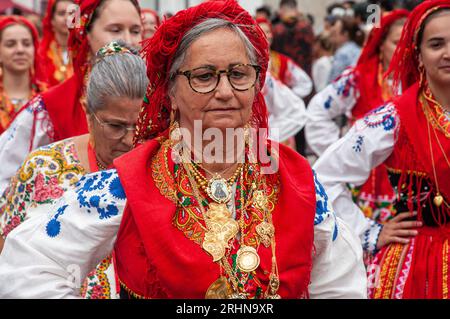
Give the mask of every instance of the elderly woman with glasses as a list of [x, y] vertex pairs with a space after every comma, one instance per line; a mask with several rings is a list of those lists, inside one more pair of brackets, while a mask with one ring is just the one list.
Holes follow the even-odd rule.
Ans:
[[77, 273], [82, 277], [103, 258], [114, 252], [122, 298], [340, 298], [364, 298], [366, 294], [366, 281], [361, 248], [357, 239], [340, 219], [336, 218], [327, 200], [327, 196], [305, 159], [286, 147], [266, 139], [264, 134], [267, 127], [267, 110], [261, 91], [268, 65], [268, 47], [262, 31], [248, 13], [234, 1], [208, 1], [180, 12], [163, 22], [154, 35], [144, 46], [150, 82], [140, 115], [135, 139], [136, 149], [115, 160], [113, 169], [84, 176], [75, 189], [68, 192], [41, 217], [27, 221], [9, 236], [0, 259], [0, 297], [76, 297], [76, 288], [67, 280], [67, 276], [78, 277], [67, 269], [75, 263], [79, 266]]
[[[73, 188], [83, 175], [103, 170], [111, 166], [114, 159], [130, 150], [132, 146], [132, 139], [142, 99], [148, 82], [144, 61], [133, 50], [126, 47], [123, 42], [112, 42], [97, 53], [98, 60], [92, 69], [87, 88], [87, 118], [89, 125], [89, 134], [69, 138], [37, 149], [29, 154], [26, 160], [13, 178], [9, 187], [0, 199], [0, 253], [4, 238], [21, 223], [37, 214], [46, 212], [64, 193], [68, 189]], [[115, 293], [109, 288], [115, 284], [113, 275], [110, 280], [100, 280], [99, 276], [106, 268], [110, 268], [110, 256], [100, 264], [96, 271], [88, 276], [83, 295], [88, 298], [107, 298]], [[33, 210], [34, 206], [40, 209]]]

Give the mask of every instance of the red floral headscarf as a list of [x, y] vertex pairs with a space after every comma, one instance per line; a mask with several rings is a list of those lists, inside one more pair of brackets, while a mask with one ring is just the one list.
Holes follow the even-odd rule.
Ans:
[[419, 45], [417, 37], [419, 33], [423, 28], [424, 21], [433, 13], [437, 10], [445, 8], [450, 9], [450, 0], [427, 0], [420, 4], [411, 12], [403, 30], [402, 36], [392, 59], [388, 73], [393, 73], [394, 85], [397, 88], [402, 88], [403, 92], [415, 83], [419, 81], [420, 77], [419, 62]]
[[[248, 12], [243, 9], [235, 0], [226, 0], [224, 1], [208, 1], [196, 6], [180, 11], [175, 15], [162, 23], [152, 38], [148, 39], [144, 42], [143, 51], [146, 57], [147, 65], [147, 73], [150, 81], [138, 121], [135, 143], [143, 142], [147, 139], [159, 136], [169, 127], [170, 122], [171, 104], [168, 96], [169, 72], [172, 65], [174, 56], [184, 35], [196, 25], [210, 18], [220, 18], [231, 22], [238, 26], [248, 38], [255, 48], [258, 63], [261, 68], [259, 80], [260, 87], [263, 87], [268, 64], [268, 45], [263, 32]], [[251, 123], [254, 127], [267, 128], [267, 108], [262, 95], [259, 91], [253, 102]]]

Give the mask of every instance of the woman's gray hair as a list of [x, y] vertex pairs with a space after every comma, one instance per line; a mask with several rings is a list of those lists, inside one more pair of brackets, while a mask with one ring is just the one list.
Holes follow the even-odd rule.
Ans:
[[184, 35], [176, 52], [174, 58], [170, 71], [170, 75], [169, 79], [173, 79], [177, 71], [178, 71], [185, 59], [187, 50], [193, 42], [203, 35], [207, 33], [221, 28], [225, 28], [234, 31], [242, 40], [246, 50], [247, 55], [251, 64], [257, 64], [257, 58], [256, 49], [248, 38], [238, 25], [226, 20], [218, 18], [210, 18], [198, 24], [191, 29]]
[[86, 95], [87, 99], [87, 113], [93, 113], [104, 108], [108, 98], [115, 97], [119, 97], [133, 99], [143, 99], [149, 82], [146, 73], [146, 66], [144, 61], [137, 53], [137, 51], [129, 47], [122, 41], [116, 41], [119, 45], [130, 50], [132, 53], [116, 53], [102, 57], [95, 63], [91, 71], [88, 82]]

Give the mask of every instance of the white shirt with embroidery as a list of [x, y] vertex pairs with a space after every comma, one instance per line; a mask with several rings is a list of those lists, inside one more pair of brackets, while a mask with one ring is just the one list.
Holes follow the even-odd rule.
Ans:
[[[28, 102], [28, 106], [18, 114], [7, 130], [0, 135], [0, 161], [1, 165], [0, 174], [0, 195], [3, 193], [9, 184], [11, 177], [13, 177], [26, 158], [29, 152], [37, 148], [48, 144], [52, 142], [47, 133], [52, 131], [52, 124], [42, 99], [41, 95], [38, 95]], [[37, 118], [33, 126], [35, 116]]]
[[381, 225], [366, 217], [352, 199], [348, 184], [359, 186], [365, 183], [369, 176], [372, 169], [384, 162], [392, 154], [400, 125], [400, 121], [394, 104], [388, 103], [372, 111], [363, 118], [355, 122], [347, 134], [329, 147], [316, 162], [313, 167], [327, 192], [331, 203], [337, 215], [344, 220], [361, 239], [364, 250], [375, 251], [377, 239], [382, 227]]
[[[103, 259], [112, 252], [126, 203], [126, 197], [116, 170], [110, 170], [86, 175], [80, 181], [76, 189], [68, 191], [51, 209], [28, 220], [11, 232], [7, 238], [0, 259], [0, 298], [79, 298], [79, 286], [81, 279]], [[341, 219], [335, 216], [323, 187], [315, 178], [317, 203], [316, 217], [314, 223], [314, 240], [313, 265], [309, 290], [311, 298], [367, 298], [367, 283], [365, 269], [362, 258], [362, 250], [358, 240]]]
[[347, 119], [351, 117], [351, 112], [357, 101], [359, 94], [355, 82], [355, 77], [352, 70], [348, 68], [337, 81], [331, 83], [313, 97], [309, 103], [307, 109], [308, 120], [305, 127], [305, 136], [309, 146], [319, 156], [323, 154], [327, 148], [341, 137], [341, 130], [334, 120], [337, 116], [346, 115]]

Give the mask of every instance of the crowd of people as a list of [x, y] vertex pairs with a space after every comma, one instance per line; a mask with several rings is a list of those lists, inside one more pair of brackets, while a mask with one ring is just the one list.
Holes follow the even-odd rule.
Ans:
[[272, 299], [299, 298], [448, 299], [450, 250], [450, 0], [343, 1], [330, 5], [321, 24], [294, 0], [281, 0], [276, 12], [264, 5], [251, 15], [234, 0], [208, 0], [171, 15], [159, 16], [155, 10], [141, 8], [138, 0], [50, 0], [41, 20], [32, 21], [21, 15], [0, 16], [0, 277], [0, 298], [84, 298], [88, 299], [183, 298]]

